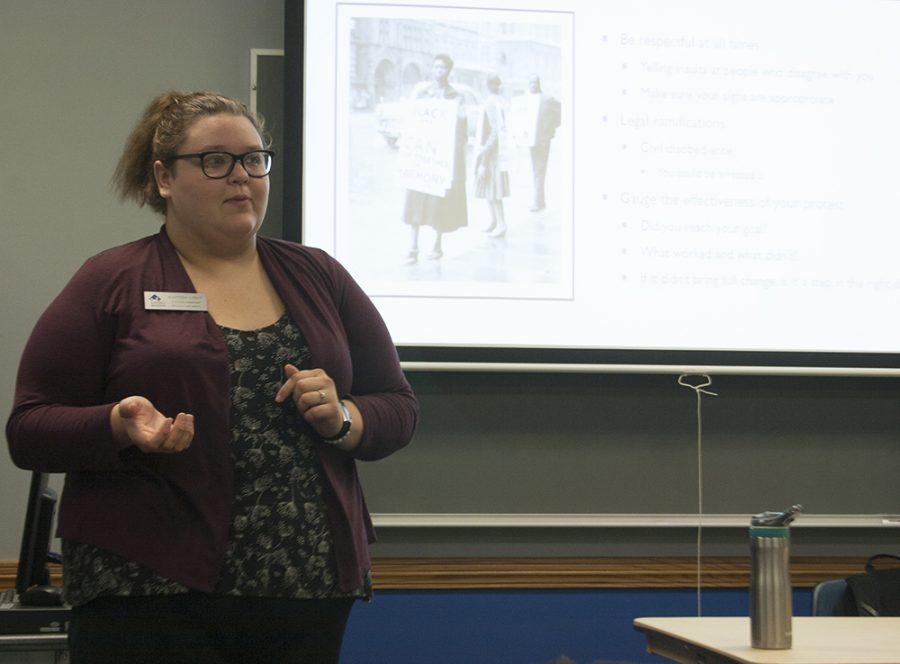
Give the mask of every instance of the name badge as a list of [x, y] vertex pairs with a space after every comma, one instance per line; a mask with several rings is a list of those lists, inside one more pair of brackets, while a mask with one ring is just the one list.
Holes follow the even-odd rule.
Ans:
[[208, 311], [206, 294], [200, 293], [165, 292], [157, 291], [144, 291], [144, 302], [145, 310], [193, 311]]

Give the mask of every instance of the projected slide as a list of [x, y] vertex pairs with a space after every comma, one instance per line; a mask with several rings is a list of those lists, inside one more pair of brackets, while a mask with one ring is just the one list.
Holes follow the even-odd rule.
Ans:
[[495, 2], [486, 10], [473, 3], [346, 3], [318, 0], [307, 4], [305, 39], [303, 241], [331, 252], [352, 272], [382, 312], [398, 345], [551, 348], [900, 353], [900, 189], [898, 179], [900, 96], [900, 3], [885, 0], [757, 2], [663, 0]]

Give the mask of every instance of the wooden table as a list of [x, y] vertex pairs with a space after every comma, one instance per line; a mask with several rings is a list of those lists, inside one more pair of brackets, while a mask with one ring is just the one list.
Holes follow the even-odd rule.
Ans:
[[822, 617], [793, 617], [793, 648], [785, 650], [754, 649], [750, 645], [750, 623], [748, 617], [667, 617], [663, 618], [639, 618], [634, 621], [634, 628], [646, 635], [648, 652], [685, 664], [900, 664], [900, 618]]

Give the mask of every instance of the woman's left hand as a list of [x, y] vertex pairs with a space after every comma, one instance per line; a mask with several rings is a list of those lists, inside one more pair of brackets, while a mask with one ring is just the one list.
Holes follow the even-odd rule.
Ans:
[[291, 399], [306, 422], [310, 424], [321, 437], [330, 437], [336, 435], [343, 425], [343, 418], [339, 403], [339, 399], [333, 380], [321, 369], [301, 370], [291, 364], [287, 364], [284, 369], [286, 380], [279, 389], [275, 397], [276, 402], [281, 403]]

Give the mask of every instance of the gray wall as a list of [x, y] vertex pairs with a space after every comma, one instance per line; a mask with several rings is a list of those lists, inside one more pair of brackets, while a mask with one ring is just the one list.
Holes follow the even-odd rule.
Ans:
[[[698, 464], [697, 400], [694, 391], [678, 385], [675, 375], [410, 374], [424, 416], [413, 446], [385, 460], [360, 466], [372, 511], [389, 513], [696, 514], [699, 505], [698, 474], [702, 471], [703, 513], [736, 515], [737, 527], [704, 529], [702, 551], [707, 555], [746, 555], [749, 515], [801, 503], [814, 516], [900, 513], [900, 382], [896, 379], [715, 376], [702, 403], [702, 464]], [[383, 556], [691, 556], [697, 549], [695, 528], [458, 528], [382, 528], [374, 553]], [[799, 528], [817, 519], [800, 517], [792, 539], [796, 555], [869, 555], [877, 550], [900, 551], [900, 531], [897, 527]]]
[[[38, 316], [83, 261], [100, 250], [156, 231], [162, 219], [150, 212], [118, 201], [108, 186], [124, 140], [144, 107], [154, 95], [168, 88], [192, 89], [211, 88], [250, 102], [250, 49], [283, 47], [283, 0], [84, 0], [76, 3], [53, 0], [3, 0], [0, 9], [0, 193], [3, 239], [0, 252], [3, 280], [0, 302], [2, 338], [0, 346], [0, 398], [5, 420], [11, 401], [19, 354]], [[29, 474], [13, 467], [5, 451], [0, 457], [0, 560], [16, 559]]]

